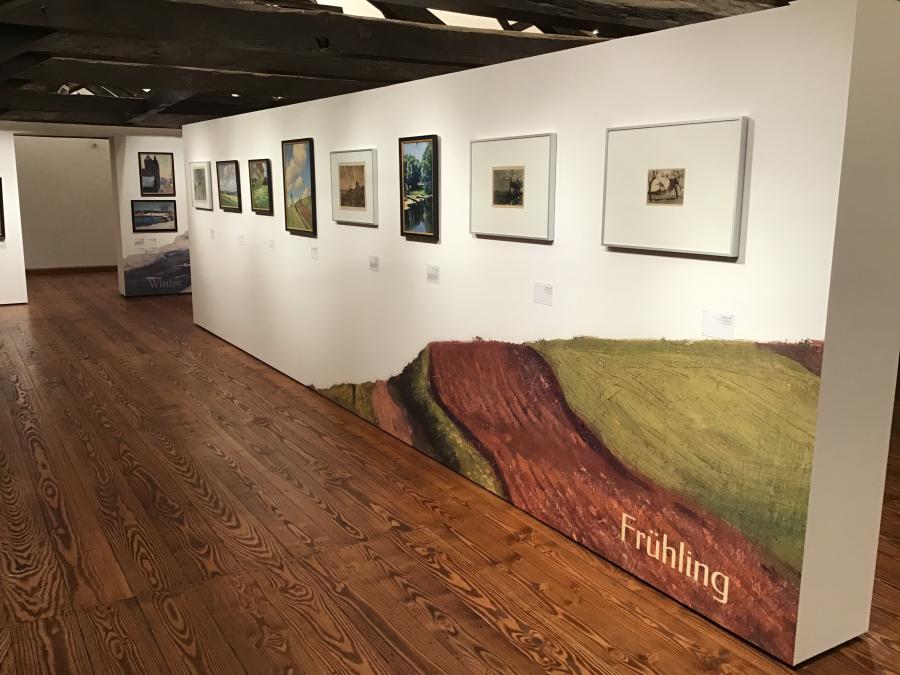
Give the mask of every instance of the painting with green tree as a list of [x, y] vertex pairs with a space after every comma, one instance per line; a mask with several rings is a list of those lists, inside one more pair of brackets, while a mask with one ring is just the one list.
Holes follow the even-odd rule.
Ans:
[[428, 136], [400, 139], [401, 191], [401, 231], [404, 236], [422, 237], [437, 240], [439, 235], [438, 171], [439, 167], [437, 136]]
[[271, 169], [271, 161], [267, 159], [249, 160], [249, 168], [251, 188], [251, 208], [255, 213], [263, 215], [273, 215]]

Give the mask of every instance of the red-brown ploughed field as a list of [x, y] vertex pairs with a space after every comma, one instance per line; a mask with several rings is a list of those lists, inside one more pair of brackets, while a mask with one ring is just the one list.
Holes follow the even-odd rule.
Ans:
[[[430, 381], [436, 400], [456, 424], [497, 468], [512, 503], [723, 625], [789, 662], [792, 657], [799, 588], [777, 572], [769, 563], [764, 553], [732, 526], [672, 492], [654, 484], [627, 469], [569, 408], [554, 374], [542, 357], [530, 347], [481, 340], [473, 343], [435, 343], [430, 346]], [[623, 512], [634, 518], [629, 524], [646, 533], [666, 534], [676, 548], [681, 541], [697, 560], [731, 578], [727, 605], [717, 601], [715, 592], [636, 548], [633, 530], [625, 543], [620, 537]]]

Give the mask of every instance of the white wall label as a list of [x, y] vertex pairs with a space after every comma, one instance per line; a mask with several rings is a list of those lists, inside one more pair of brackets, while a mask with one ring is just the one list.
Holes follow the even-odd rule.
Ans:
[[440, 267], [436, 265], [430, 265], [430, 264], [426, 266], [426, 280], [431, 283], [440, 284]]
[[136, 247], [143, 247], [145, 244], [145, 239], [143, 238], [135, 238], [133, 241], [133, 245]]
[[1, 240], [3, 241], [0, 241], [0, 250], [6, 249], [7, 248], [7, 244], [5, 240]]
[[238, 242], [240, 246], [245, 246], [246, 244], [246, 238], [244, 233], [240, 233], [238, 236]]
[[210, 239], [215, 239], [216, 234], [215, 230], [216, 229], [211, 227], [209, 231], [209, 235]]
[[312, 260], [318, 260], [319, 258], [319, 250], [317, 246], [312, 246], [310, 249], [310, 256]]
[[551, 306], [553, 305], [554, 297], [554, 285], [543, 282], [535, 282], [534, 287], [534, 303]]
[[271, 239], [269, 240], [268, 241], [268, 247], [270, 251], [274, 253], [274, 252], [276, 248], [276, 240], [272, 239]]
[[369, 256], [369, 270], [375, 272], [380, 271], [380, 260], [378, 256]]
[[707, 310], [703, 310], [701, 335], [717, 339], [730, 340], [734, 339], [735, 331], [735, 324], [736, 316], [731, 313], [725, 313]]

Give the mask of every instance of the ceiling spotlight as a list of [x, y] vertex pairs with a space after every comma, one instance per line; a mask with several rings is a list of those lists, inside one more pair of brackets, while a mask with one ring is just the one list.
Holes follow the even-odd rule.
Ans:
[[240, 97], [240, 94], [234, 93], [232, 93], [231, 96], [236, 98]]
[[141, 90], [145, 93], [148, 93], [152, 90], [149, 88], [144, 88]]
[[594, 36], [598, 36], [599, 34], [599, 29], [594, 29], [592, 32], [592, 33]]
[[272, 97], [274, 101], [279, 101], [283, 99], [285, 97], [281, 96], [274, 96]]

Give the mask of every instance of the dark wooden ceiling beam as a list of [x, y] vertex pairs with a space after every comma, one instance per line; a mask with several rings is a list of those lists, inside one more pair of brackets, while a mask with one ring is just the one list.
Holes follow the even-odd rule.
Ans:
[[365, 81], [380, 83], [395, 83], [458, 71], [461, 66], [426, 63], [415, 63], [372, 58], [348, 58], [320, 52], [312, 54], [279, 54], [277, 45], [266, 51], [240, 50], [224, 44], [213, 50], [195, 49], [188, 43], [154, 41], [109, 35], [58, 32], [35, 43], [34, 48], [56, 56], [82, 59], [130, 61], [163, 66], [177, 66], [206, 68], [215, 70], [232, 71], [239, 67], [255, 73]]
[[0, 81], [3, 81], [20, 76], [24, 79], [31, 79], [26, 75], [22, 76], [21, 74], [35, 66], [46, 61], [50, 58], [48, 54], [44, 53], [30, 52], [25, 52], [0, 63]]
[[10, 11], [0, 9], [0, 19], [5, 22], [51, 29], [121, 35], [143, 39], [151, 26], [164, 27], [166, 40], [188, 44], [196, 51], [221, 49], [222, 45], [250, 51], [277, 50], [286, 54], [327, 54], [359, 58], [374, 58], [465, 66], [483, 65], [550, 52], [591, 43], [590, 39], [483, 30], [466, 29], [342, 15], [319, 11], [304, 11], [264, 5], [236, 3], [225, 0], [127, 0], [32, 0], [27, 4]]
[[77, 95], [49, 94], [23, 90], [0, 92], [0, 106], [11, 110], [28, 111], [90, 113], [98, 113], [121, 116], [123, 120], [147, 111], [147, 100], [136, 98], [105, 97], [90, 95]]
[[[12, 110], [0, 106], [0, 120], [7, 121], [94, 125], [111, 126], [135, 126], [127, 123], [127, 119], [117, 113], [60, 111], [34, 111]], [[160, 114], [141, 126], [152, 128], [179, 128], [183, 125], [212, 119], [216, 115], [182, 115]]]
[[158, 114], [165, 112], [173, 106], [195, 95], [195, 91], [190, 90], [170, 89], [152, 92], [151, 96], [143, 100], [144, 104], [140, 111], [130, 116], [128, 120], [129, 124], [137, 126], [151, 125]]
[[369, 0], [369, 4], [381, 11], [385, 18], [390, 19], [438, 25], [446, 25], [437, 16], [425, 7], [415, 7], [407, 6], [391, 2], [382, 2], [375, 0]]
[[33, 50], [33, 44], [54, 33], [51, 29], [0, 24], [0, 61], [6, 61], [28, 51]]
[[193, 91], [162, 91], [154, 93], [150, 98], [99, 96], [93, 95], [67, 95], [4, 87], [0, 91], [0, 109], [8, 110], [3, 118], [30, 121], [54, 121], [67, 120], [74, 123], [107, 124], [138, 126], [168, 126], [174, 118], [211, 119], [256, 110], [274, 105], [271, 100], [207, 96], [198, 96]]
[[30, 68], [20, 70], [21, 77], [40, 82], [87, 82], [136, 89], [177, 89], [213, 93], [238, 93], [249, 96], [290, 98], [309, 100], [348, 93], [389, 83], [296, 76], [273, 75], [245, 72], [216, 70], [191, 67], [178, 67], [126, 62], [76, 59], [54, 57], [43, 61]]
[[511, 20], [527, 21], [536, 25], [541, 24], [585, 30], [597, 30], [603, 37], [619, 37], [624, 35], [656, 30], [714, 19], [741, 13], [786, 5], [791, 0], [674, 0], [668, 3], [654, 0], [390, 0], [396, 4], [412, 7], [424, 7]]

